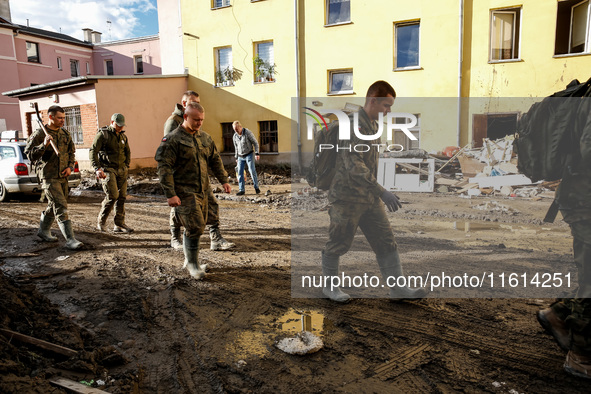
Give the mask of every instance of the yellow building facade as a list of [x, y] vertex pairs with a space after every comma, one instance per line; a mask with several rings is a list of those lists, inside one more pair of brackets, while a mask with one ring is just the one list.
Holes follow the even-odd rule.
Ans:
[[394, 141], [408, 148], [420, 148], [432, 153], [451, 145], [479, 144], [482, 138], [494, 138], [510, 131], [517, 119], [536, 99], [562, 89], [574, 78], [585, 80], [591, 65], [589, 42], [589, 1], [559, 0], [444, 0], [390, 1], [364, 0], [181, 0], [184, 64], [189, 74], [189, 88], [198, 92], [206, 109], [205, 129], [212, 135], [220, 151], [231, 152], [231, 121], [238, 120], [258, 137], [265, 162], [288, 162], [310, 148], [303, 107], [320, 111], [362, 104], [368, 85], [377, 80], [387, 80], [397, 91], [396, 112], [416, 114], [418, 123], [412, 131], [418, 141]]

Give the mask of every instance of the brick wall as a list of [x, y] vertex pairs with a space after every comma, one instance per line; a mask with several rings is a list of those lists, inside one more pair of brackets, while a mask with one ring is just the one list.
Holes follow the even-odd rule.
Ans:
[[96, 108], [96, 104], [92, 103], [93, 104], [85, 104], [80, 106], [80, 110], [83, 130], [83, 144], [76, 147], [78, 148], [91, 148], [95, 136], [98, 130], [98, 121]]

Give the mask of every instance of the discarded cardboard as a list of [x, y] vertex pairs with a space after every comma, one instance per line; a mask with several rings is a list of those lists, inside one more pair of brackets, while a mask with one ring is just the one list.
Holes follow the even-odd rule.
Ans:
[[475, 177], [474, 176], [482, 171], [486, 165], [478, 160], [468, 156], [464, 155], [459, 155], [458, 158], [462, 172], [463, 176], [467, 178]]

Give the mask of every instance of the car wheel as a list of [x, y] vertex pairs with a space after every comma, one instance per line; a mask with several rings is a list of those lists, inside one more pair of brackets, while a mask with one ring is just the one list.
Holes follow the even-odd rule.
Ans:
[[0, 202], [6, 201], [8, 197], [8, 192], [4, 184], [0, 180]]

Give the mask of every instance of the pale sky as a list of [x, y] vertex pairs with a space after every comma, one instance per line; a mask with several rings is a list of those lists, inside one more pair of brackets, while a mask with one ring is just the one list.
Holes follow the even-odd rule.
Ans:
[[42, 0], [10, 0], [10, 7], [12, 23], [26, 25], [29, 18], [29, 26], [56, 32], [60, 32], [81, 40], [83, 39], [82, 28], [88, 28], [102, 33], [102, 42], [158, 34], [156, 0], [56, 0], [52, 1]]

